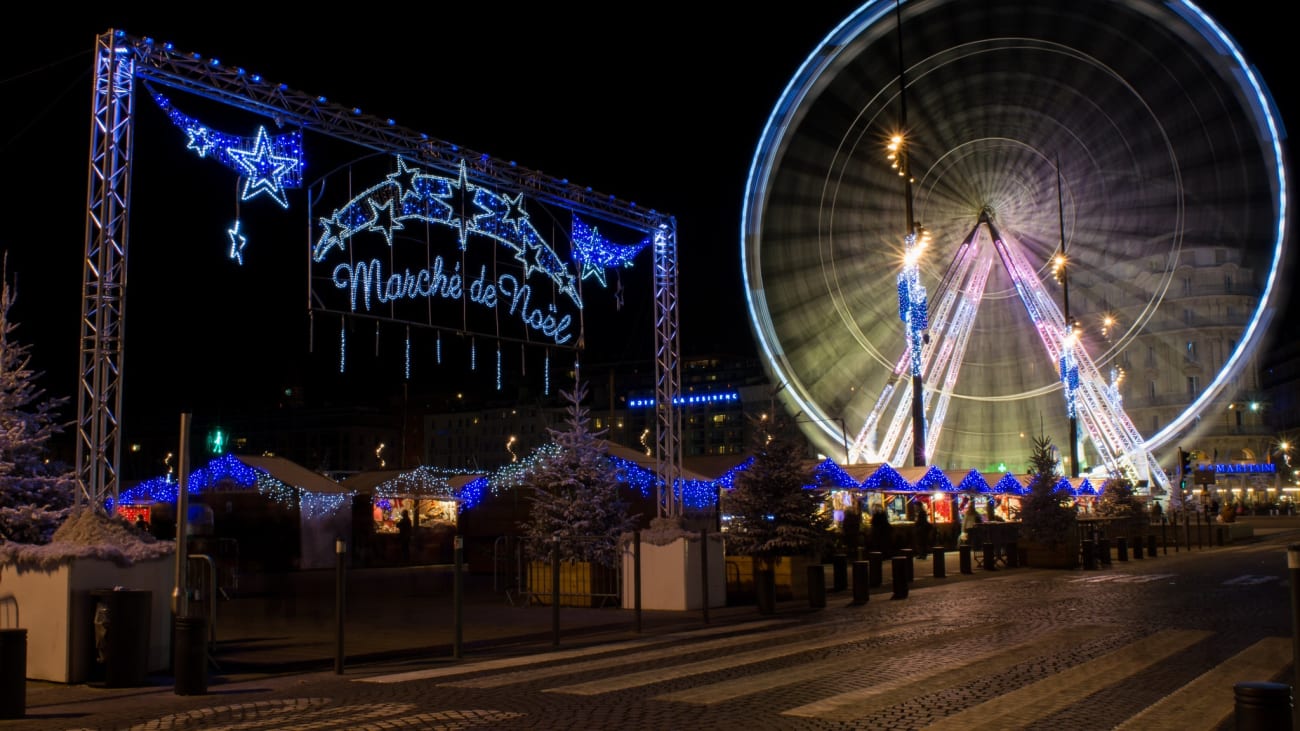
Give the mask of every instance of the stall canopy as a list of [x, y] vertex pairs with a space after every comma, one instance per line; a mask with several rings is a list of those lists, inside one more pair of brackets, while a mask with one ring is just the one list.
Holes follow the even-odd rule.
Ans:
[[349, 488], [344, 488], [341, 484], [326, 476], [308, 469], [288, 459], [272, 456], [262, 456], [236, 455], [236, 459], [252, 468], [262, 471], [285, 484], [311, 493], [324, 494], [334, 494], [347, 492]]

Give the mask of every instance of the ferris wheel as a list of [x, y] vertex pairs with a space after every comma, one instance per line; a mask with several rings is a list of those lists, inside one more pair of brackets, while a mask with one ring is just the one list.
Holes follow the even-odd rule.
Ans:
[[[1190, 427], [1208, 404], [1230, 387], [1264, 337], [1279, 301], [1279, 276], [1285, 261], [1287, 182], [1279, 121], [1264, 85], [1231, 37], [1207, 14], [1187, 1], [915, 0], [865, 3], [834, 28], [796, 72], [771, 114], [753, 158], [744, 201], [741, 249], [751, 323], [776, 395], [819, 450], [855, 462], [921, 463], [952, 469], [989, 468], [1027, 459], [1027, 436], [1049, 435], [1061, 446], [1073, 427], [1088, 462], [1141, 477], [1163, 475], [1152, 455]], [[1157, 403], [1169, 398], [1157, 385], [1195, 365], [1175, 418], [1135, 420], [1127, 402]]]

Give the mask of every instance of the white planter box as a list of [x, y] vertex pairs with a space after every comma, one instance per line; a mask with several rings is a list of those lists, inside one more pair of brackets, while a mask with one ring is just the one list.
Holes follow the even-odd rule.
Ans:
[[96, 601], [90, 591], [121, 586], [126, 589], [151, 591], [150, 635], [148, 672], [165, 671], [170, 667], [171, 592], [174, 584], [174, 557], [163, 557], [123, 567], [106, 560], [79, 558], [49, 571], [0, 563], [0, 596], [6, 607], [6, 621], [27, 630], [26, 678], [64, 683], [78, 683], [87, 681], [96, 661], [93, 621]]
[[[656, 545], [642, 540], [640, 545], [641, 561], [641, 608], [648, 610], [697, 610], [703, 608], [703, 580], [701, 574], [701, 543], [698, 536], [690, 538], [679, 538], [665, 545]], [[708, 537], [707, 556], [708, 560], [708, 607], [726, 606], [726, 583], [723, 536], [719, 533], [709, 533]], [[630, 548], [624, 552], [622, 602], [623, 609], [635, 609], [635, 555]]]

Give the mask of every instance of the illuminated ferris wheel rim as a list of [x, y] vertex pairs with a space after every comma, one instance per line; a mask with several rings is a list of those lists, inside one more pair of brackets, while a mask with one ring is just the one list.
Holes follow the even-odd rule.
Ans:
[[[747, 175], [740, 227], [741, 258], [747, 306], [761, 353], [784, 400], [795, 407], [811, 428], [823, 434], [823, 446], [829, 448], [848, 435], [842, 418], [830, 416], [819, 406], [792, 369], [767, 307], [761, 264], [763, 222], [774, 176], [788, 144], [788, 136], [808, 111], [807, 104], [839, 68], [848, 63], [863, 49], [856, 43], [880, 22], [893, 23], [894, 3], [870, 0], [848, 15], [809, 54], [784, 89], [765, 124]], [[1275, 308], [1277, 276], [1285, 259], [1285, 237], [1289, 224], [1287, 201], [1287, 176], [1277, 115], [1264, 85], [1234, 40], [1206, 13], [1187, 0], [1171, 0], [1163, 4], [1131, 3], [1127, 5], [1150, 5], [1153, 12], [1163, 6], [1195, 32], [1221, 56], [1230, 59], [1231, 73], [1248, 102], [1247, 107], [1262, 146], [1271, 157], [1269, 166], [1276, 177], [1271, 257], [1258, 301], [1234, 349], [1213, 380], [1177, 418], [1146, 439], [1146, 446], [1153, 451], [1171, 443], [1230, 383], [1265, 336]]]

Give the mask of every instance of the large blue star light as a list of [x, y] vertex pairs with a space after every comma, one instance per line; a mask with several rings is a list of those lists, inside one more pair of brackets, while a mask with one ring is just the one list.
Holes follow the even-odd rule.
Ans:
[[229, 154], [242, 169], [245, 182], [241, 199], [248, 200], [263, 193], [267, 194], [284, 208], [288, 208], [288, 201], [285, 192], [284, 179], [292, 173], [297, 162], [293, 157], [275, 154], [267, 135], [265, 127], [260, 127], [252, 150], [230, 149]]

